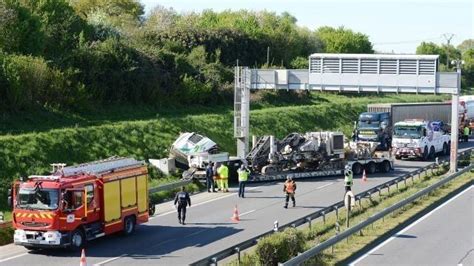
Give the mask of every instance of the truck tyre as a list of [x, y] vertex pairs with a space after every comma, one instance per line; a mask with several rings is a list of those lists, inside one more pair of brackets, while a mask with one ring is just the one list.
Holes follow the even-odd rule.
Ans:
[[445, 143], [443, 145], [443, 155], [449, 155], [449, 150], [448, 145], [449, 144]]
[[123, 231], [124, 235], [131, 235], [135, 230], [135, 225], [136, 225], [135, 221], [135, 217], [133, 216], [129, 216], [124, 219], [124, 227]]
[[372, 162], [371, 162], [369, 163], [368, 164], [366, 168], [367, 170], [368, 175], [369, 174], [374, 174], [376, 171], [376, 164]]
[[352, 170], [354, 175], [358, 175], [362, 173], [362, 165], [359, 163], [354, 163], [352, 166]]
[[71, 233], [70, 242], [70, 248], [73, 250], [79, 250], [85, 246], [85, 242], [86, 240], [83, 231], [80, 229], [76, 229]]
[[390, 171], [391, 167], [390, 162], [388, 161], [383, 161], [380, 166], [380, 168], [381, 172], [386, 173]]
[[429, 158], [428, 148], [426, 145], [423, 152], [423, 158], [421, 158], [425, 161], [427, 161]]
[[396, 155], [395, 158], [395, 159], [400, 160], [401, 160], [401, 156]]
[[429, 155], [429, 159], [433, 159], [435, 158], [435, 154], [436, 154], [434, 146], [431, 146], [430, 149]]

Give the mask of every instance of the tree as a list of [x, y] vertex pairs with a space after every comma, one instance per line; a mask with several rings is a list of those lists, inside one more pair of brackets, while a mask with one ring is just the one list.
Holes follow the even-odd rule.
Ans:
[[138, 0], [69, 0], [71, 5], [82, 18], [87, 18], [89, 14], [99, 9], [105, 11], [110, 16], [119, 17], [126, 14], [138, 20], [144, 13], [144, 8]]
[[29, 54], [36, 55], [43, 51], [44, 45], [45, 37], [41, 29], [41, 23], [38, 17], [34, 15], [26, 8], [22, 6], [16, 1], [0, 1], [0, 49], [6, 52], [13, 53]]
[[21, 0], [24, 7], [28, 8], [34, 15], [38, 17], [41, 22], [41, 29], [45, 36], [45, 42], [43, 54], [48, 59], [52, 59], [57, 63], [62, 63], [65, 59], [79, 44], [79, 37], [81, 33], [90, 31], [86, 23], [77, 15], [72, 7], [64, 0], [49, 0], [33, 1]]
[[474, 49], [474, 39], [466, 39], [468, 40], [465, 40], [460, 44], [457, 46], [458, 51], [459, 49], [461, 53], [463, 53], [470, 49]]
[[417, 47], [416, 52], [416, 54], [418, 54], [439, 55], [439, 60], [440, 64], [442, 64], [444, 69], [447, 65], [447, 53], [449, 50], [449, 55], [450, 61], [454, 59], [459, 59], [461, 56], [459, 50], [457, 50], [454, 46], [450, 45], [451, 46], [445, 46], [447, 45], [440, 46], [432, 42], [423, 42]]
[[465, 51], [462, 55], [462, 60], [464, 61], [464, 65], [462, 67], [462, 80], [463, 88], [474, 88], [474, 48], [470, 48]]
[[101, 16], [103, 21], [101, 24], [104, 25], [110, 24], [119, 29], [125, 33], [133, 33], [137, 30], [144, 12], [144, 8], [138, 0], [69, 0], [70, 3], [80, 16], [88, 21], [92, 18], [97, 19], [98, 16]]
[[336, 28], [325, 26], [317, 29], [316, 34], [322, 41], [324, 46], [324, 51], [328, 53], [374, 53], [372, 44], [369, 40], [368, 36], [364, 34], [352, 31], [343, 27]]

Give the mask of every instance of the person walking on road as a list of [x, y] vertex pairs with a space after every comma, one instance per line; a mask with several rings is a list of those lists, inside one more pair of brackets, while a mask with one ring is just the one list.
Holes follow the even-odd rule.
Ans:
[[243, 164], [242, 164], [240, 168], [240, 169], [237, 170], [239, 183], [239, 194], [238, 192], [239, 197], [245, 198], [244, 194], [245, 192], [245, 186], [248, 179], [249, 173], [248, 168], [247, 170]]
[[344, 172], [345, 178], [344, 176], [345, 192], [350, 191], [353, 184], [353, 174], [352, 170], [346, 167], [345, 171]]
[[211, 162], [210, 161], [206, 169], [206, 179], [208, 193], [209, 191], [210, 193], [212, 188], [212, 192], [217, 192], [215, 189], [214, 178], [213, 163]]
[[284, 193], [286, 193], [285, 203], [284, 208], [288, 208], [289, 199], [291, 198], [293, 205], [294, 208], [295, 206], [295, 198], [296, 184], [294, 180], [289, 176], [288, 176], [286, 181], [285, 182], [283, 190]]
[[221, 189], [221, 187], [219, 175], [217, 170], [218, 168], [218, 163], [216, 162], [214, 163], [213, 164], [212, 170], [213, 172], [214, 177], [213, 175], [213, 177], [215, 184], [217, 188], [217, 191], [220, 191]]
[[228, 187], [228, 168], [226, 165], [226, 163], [222, 163], [222, 165], [217, 170], [219, 175], [221, 186], [222, 192], [229, 192]]
[[186, 211], [187, 206], [191, 207], [191, 202], [190, 197], [188, 192], [186, 192], [184, 185], [181, 189], [181, 191], [177, 193], [175, 197], [174, 203], [175, 207], [177, 203], [178, 218], [179, 222], [179, 223], [185, 225]]

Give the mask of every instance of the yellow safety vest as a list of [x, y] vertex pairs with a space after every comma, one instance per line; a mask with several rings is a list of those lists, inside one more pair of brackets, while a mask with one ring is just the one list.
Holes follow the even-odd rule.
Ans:
[[464, 130], [464, 135], [468, 136], [469, 135], [469, 131], [470, 131], [469, 127], [465, 127]]
[[219, 167], [218, 171], [219, 177], [223, 179], [227, 179], [228, 177], [228, 167], [224, 165], [220, 166], [222, 167]]
[[240, 170], [239, 168], [238, 173], [238, 177], [239, 181], [247, 181], [248, 179], [249, 174], [247, 170]]
[[345, 175], [345, 177], [344, 181], [346, 186], [352, 186], [353, 182], [353, 174], [348, 174], [350, 175]]

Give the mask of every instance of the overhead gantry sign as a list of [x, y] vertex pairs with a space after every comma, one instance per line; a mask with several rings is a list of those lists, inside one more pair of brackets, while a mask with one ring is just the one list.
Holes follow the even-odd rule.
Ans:
[[[309, 56], [309, 69], [252, 69], [245, 67], [235, 67], [234, 120], [234, 136], [237, 140], [237, 155], [243, 159], [249, 150], [250, 90], [274, 89], [297, 90], [330, 91], [340, 92], [389, 93], [442, 94], [452, 94], [452, 109], [451, 162], [455, 164], [456, 159], [458, 131], [458, 112], [459, 94], [461, 75], [460, 70], [456, 72], [438, 72], [439, 55], [407, 55], [385, 54], [331, 54], [317, 53]], [[451, 170], [456, 169], [455, 165], [451, 165]]]

